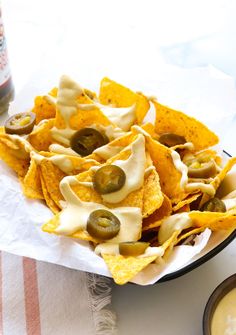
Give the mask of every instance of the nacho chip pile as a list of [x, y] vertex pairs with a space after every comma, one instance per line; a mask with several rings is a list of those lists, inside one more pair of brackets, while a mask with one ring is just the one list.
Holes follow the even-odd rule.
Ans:
[[[17, 118], [6, 125], [0, 132], [0, 157], [18, 175], [24, 196], [44, 201], [54, 214], [53, 218], [41, 226], [44, 232], [90, 242], [97, 254], [102, 257], [116, 283], [122, 285], [133, 279], [141, 271], [152, 263], [158, 266], [159, 262], [168, 261], [168, 256], [175, 246], [188, 243], [194, 246], [194, 238], [208, 228], [213, 231], [236, 229], [236, 192], [228, 195], [223, 199], [217, 199], [217, 190], [223, 180], [236, 162], [236, 158], [232, 158], [223, 166], [221, 157], [214, 147], [219, 141], [217, 136], [199, 121], [183, 113], [162, 105], [154, 98], [149, 98], [107, 78], [102, 79], [99, 94], [82, 87], [67, 76], [62, 76], [58, 86], [43, 96], [36, 97], [31, 111], [34, 121], [33, 130], [23, 133], [21, 125], [25, 126], [29, 121], [29, 116], [24, 117], [22, 124]], [[152, 104], [155, 108], [156, 116], [154, 123], [142, 123]], [[20, 124], [21, 131], [11, 132], [11, 127]]]

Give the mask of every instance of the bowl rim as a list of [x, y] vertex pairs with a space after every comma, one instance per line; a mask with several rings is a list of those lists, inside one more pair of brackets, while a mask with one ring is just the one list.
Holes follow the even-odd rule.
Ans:
[[230, 292], [233, 288], [236, 288], [236, 273], [235, 273], [230, 276], [221, 282], [214, 290], [210, 296], [207, 302], [204, 310], [202, 323], [203, 335], [211, 335], [211, 322], [215, 311], [219, 303], [226, 294]]
[[[213, 249], [198, 259], [178, 270], [173, 272], [166, 275], [156, 282], [157, 283], [165, 282], [170, 280], [175, 279], [193, 270], [199, 266], [203, 264], [215, 256], [233, 241], [236, 237], [236, 228], [229, 236]], [[223, 153], [229, 157], [229, 158], [233, 156], [223, 149]]]

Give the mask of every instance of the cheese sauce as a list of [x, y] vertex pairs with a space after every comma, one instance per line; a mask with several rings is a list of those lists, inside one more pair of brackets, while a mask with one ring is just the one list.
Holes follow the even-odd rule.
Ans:
[[173, 147], [172, 146], [172, 150], [181, 149], [186, 149], [190, 151], [193, 151], [194, 149], [194, 144], [191, 142], [185, 142], [187, 143], [177, 145]]
[[[111, 242], [107, 243], [98, 244], [95, 249], [95, 253], [99, 255], [101, 254], [118, 255], [120, 254], [119, 249], [119, 244], [117, 243], [109, 243]], [[143, 254], [142, 254], [136, 257], [141, 258], [155, 256], [159, 257], [163, 256], [164, 252], [164, 249], [161, 247], [148, 247]]]
[[211, 326], [211, 334], [214, 335], [236, 335], [236, 288], [234, 288], [228, 293], [224, 296], [217, 306], [215, 311], [213, 315]]
[[96, 124], [92, 124], [92, 125], [88, 127], [90, 127], [95, 129], [101, 132], [105, 133], [105, 134], [109, 139], [111, 141], [117, 138], [124, 136], [126, 133], [124, 132], [119, 128], [112, 125], [105, 126]]
[[63, 155], [56, 155], [49, 158], [47, 159], [50, 161], [62, 171], [67, 174], [70, 174], [73, 170], [74, 169], [73, 164], [70, 159]]
[[69, 146], [68, 148], [58, 144], [51, 144], [49, 147], [49, 151], [55, 153], [67, 155], [81, 157], [81, 156], [72, 149]]
[[116, 108], [109, 106], [96, 103], [96, 104], [103, 113], [108, 119], [124, 131], [128, 131], [135, 121], [136, 119], [136, 114], [135, 112], [136, 108], [136, 104], [133, 105], [129, 107], [124, 107]]
[[188, 181], [188, 168], [181, 160], [180, 156], [176, 151], [172, 150], [171, 151], [171, 156], [174, 164], [176, 168], [181, 174], [180, 186], [184, 189]]
[[125, 199], [127, 195], [143, 186], [146, 163], [145, 140], [143, 135], [139, 134], [136, 139], [126, 150], [130, 147], [131, 151], [131, 154], [127, 160], [117, 160], [111, 164], [116, 165], [123, 169], [126, 175], [126, 180], [124, 186], [119, 190], [115, 192], [107, 194], [102, 195], [103, 200], [109, 203], [117, 203]]
[[77, 107], [82, 110], [91, 110], [99, 108], [99, 109], [112, 123], [116, 125], [123, 131], [128, 131], [133, 124], [136, 118], [135, 109], [136, 111], [136, 106], [135, 104], [130, 107], [122, 107], [118, 108], [100, 104], [101, 103], [95, 102], [93, 103], [95, 104], [77, 104]]
[[200, 190], [204, 193], [206, 193], [211, 196], [214, 196], [216, 191], [215, 190], [214, 186], [211, 184], [206, 184], [201, 182], [198, 182], [194, 183], [190, 183], [186, 185], [185, 189], [187, 192], [191, 192], [196, 190]]
[[104, 209], [108, 210], [114, 214], [120, 221], [121, 225], [120, 230], [117, 236], [109, 240], [110, 243], [118, 243], [124, 241], [136, 241], [140, 238], [141, 234], [142, 222], [142, 216], [140, 208], [130, 207], [123, 207], [112, 209], [112, 210], [101, 204], [90, 202], [85, 202], [81, 201], [79, 197], [74, 193], [70, 185], [79, 183], [74, 176], [64, 177], [60, 184], [60, 189], [63, 196], [66, 202], [66, 207], [62, 211], [60, 217], [60, 223], [56, 230], [56, 232], [61, 234], [68, 235], [72, 234], [77, 231], [86, 229], [87, 221], [89, 216], [92, 211], [99, 209]]
[[93, 153], [97, 154], [98, 155], [105, 160], [106, 160], [114, 156], [120, 152], [120, 151], [124, 149], [124, 147], [118, 146], [112, 146], [108, 144], [107, 144], [93, 151]]
[[62, 76], [60, 82], [58, 91], [57, 102], [57, 107], [58, 111], [63, 119], [65, 123], [65, 129], [59, 129], [54, 126], [51, 130], [52, 137], [57, 141], [68, 146], [70, 145], [70, 140], [71, 136], [77, 131], [70, 128], [70, 120], [73, 115], [77, 112], [77, 104], [76, 99], [83, 93], [83, 89], [76, 83], [66, 76]]
[[189, 213], [178, 213], [180, 214], [175, 214], [171, 216], [164, 220], [163, 221], [160, 227], [158, 234], [158, 240], [160, 244], [162, 244], [171, 237], [174, 232], [179, 230], [181, 231], [184, 229], [191, 227], [192, 223], [191, 219], [188, 214]]

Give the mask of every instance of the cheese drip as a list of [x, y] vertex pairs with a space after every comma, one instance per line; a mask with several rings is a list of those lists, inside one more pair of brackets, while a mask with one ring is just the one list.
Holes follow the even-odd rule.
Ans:
[[86, 230], [87, 221], [89, 216], [92, 211], [99, 209], [104, 209], [109, 211], [113, 213], [120, 220], [121, 226], [118, 235], [108, 241], [111, 243], [118, 243], [124, 241], [136, 241], [140, 238], [141, 234], [142, 222], [142, 218], [141, 209], [134, 207], [121, 207], [113, 209], [110, 209], [103, 205], [98, 203], [81, 201], [79, 197], [75, 194], [70, 185], [74, 185], [78, 183], [78, 180], [73, 176], [69, 176], [62, 179], [60, 185], [60, 189], [63, 196], [66, 202], [66, 204], [61, 213], [59, 219], [60, 219], [60, 223], [56, 230], [57, 233], [65, 235], [70, 235], [77, 231], [82, 230]]
[[71, 129], [70, 124], [70, 120], [73, 115], [77, 113], [77, 103], [76, 101], [81, 94], [82, 96], [83, 90], [77, 83], [72, 80], [67, 76], [62, 76], [60, 82], [58, 91], [57, 102], [57, 107], [58, 111], [63, 119], [65, 123], [65, 128], [61, 129], [54, 127], [51, 130], [52, 137], [57, 141], [67, 146], [71, 145], [70, 144], [70, 139], [76, 130]]
[[189, 213], [181, 213], [179, 214], [175, 214], [171, 216], [166, 219], [164, 219], [160, 227], [158, 234], [158, 240], [160, 244], [162, 244], [170, 238], [175, 231], [181, 231], [184, 229], [191, 227], [192, 223], [191, 219], [188, 214]]
[[109, 203], [117, 203], [125, 199], [127, 195], [136, 190], [137, 190], [143, 186], [146, 163], [145, 143], [145, 139], [143, 135], [139, 134], [135, 140], [131, 143], [130, 147], [124, 149], [126, 150], [130, 148], [131, 154], [127, 160], [118, 160], [111, 163], [118, 166], [123, 169], [126, 175], [126, 180], [124, 186], [118, 191], [107, 194], [102, 195], [103, 200]]

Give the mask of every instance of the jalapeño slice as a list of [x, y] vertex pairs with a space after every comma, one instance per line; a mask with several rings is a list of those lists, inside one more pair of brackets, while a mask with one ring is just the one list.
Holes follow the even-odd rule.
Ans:
[[93, 178], [93, 185], [95, 190], [100, 194], [106, 194], [111, 193], [117, 191], [121, 189], [125, 183], [126, 177], [125, 172], [119, 167], [115, 165], [105, 165], [97, 170]]
[[200, 211], [220, 212], [226, 212], [226, 207], [223, 201], [215, 197], [208, 201], [201, 207]]
[[90, 235], [95, 238], [102, 240], [106, 240], [110, 239], [114, 237], [119, 233], [120, 229], [120, 222], [119, 220], [114, 214], [107, 210], [99, 209], [101, 210], [96, 210], [91, 213], [87, 221], [87, 230]]
[[216, 166], [214, 162], [213, 161], [209, 161], [205, 163], [200, 163], [200, 162], [196, 160], [197, 161], [192, 162], [190, 166], [188, 166], [188, 176], [191, 178], [205, 178], [214, 177], [217, 172]]
[[168, 147], [173, 147], [173, 146], [186, 143], [186, 139], [182, 136], [172, 133], [165, 133], [161, 135], [158, 140], [160, 143]]
[[82, 156], [86, 156], [90, 154], [96, 149], [108, 143], [109, 141], [107, 137], [103, 134], [97, 130], [93, 128], [83, 128], [75, 133], [72, 137], [70, 141], [71, 148], [76, 152]]
[[5, 132], [8, 134], [15, 134], [20, 135], [29, 134], [33, 129], [35, 123], [36, 117], [35, 113], [29, 112], [25, 112], [23, 113], [19, 113], [12, 116], [7, 119], [4, 126], [5, 128]]
[[137, 256], [143, 254], [147, 248], [148, 248], [149, 244], [148, 242], [122, 242], [120, 243], [119, 244], [119, 251], [121, 255], [128, 256]]

